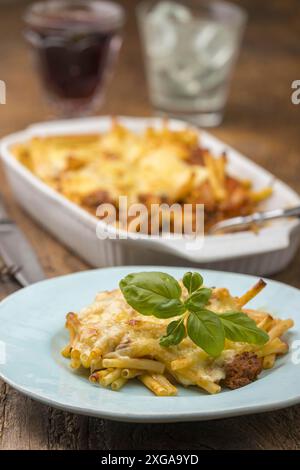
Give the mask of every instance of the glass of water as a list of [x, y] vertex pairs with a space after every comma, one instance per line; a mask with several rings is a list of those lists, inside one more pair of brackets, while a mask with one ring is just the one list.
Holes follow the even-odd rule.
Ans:
[[165, 0], [161, 1], [147, 0], [138, 5], [137, 13], [144, 50], [146, 70], [150, 97], [152, 104], [159, 114], [173, 116], [190, 121], [199, 126], [216, 126], [221, 122], [228, 92], [229, 81], [233, 67], [237, 57], [246, 20], [246, 13], [239, 7], [226, 2], [216, 0]]

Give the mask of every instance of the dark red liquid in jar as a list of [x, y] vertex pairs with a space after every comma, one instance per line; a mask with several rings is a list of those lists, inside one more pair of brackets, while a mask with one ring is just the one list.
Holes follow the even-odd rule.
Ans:
[[40, 11], [34, 15], [25, 18], [27, 23], [26, 36], [36, 52], [37, 64], [47, 92], [54, 101], [66, 110], [66, 114], [90, 106], [101, 99], [105, 81], [118, 51], [121, 42], [120, 29], [122, 22], [122, 11], [115, 4], [108, 2], [89, 1], [81, 2], [53, 2], [45, 2], [53, 8], [44, 8], [40, 3]]

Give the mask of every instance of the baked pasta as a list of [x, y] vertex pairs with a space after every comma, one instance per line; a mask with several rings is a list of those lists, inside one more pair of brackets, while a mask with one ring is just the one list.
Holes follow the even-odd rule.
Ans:
[[140, 134], [134, 133], [113, 119], [111, 129], [101, 134], [63, 135], [59, 136], [35, 137], [24, 143], [12, 146], [12, 151], [16, 158], [41, 180], [69, 199], [94, 215], [100, 203], [111, 203], [118, 210], [120, 196], [128, 196], [128, 203], [144, 203], [148, 209], [152, 204], [191, 204], [195, 211], [196, 204], [204, 204], [205, 231], [217, 222], [234, 216], [251, 214], [256, 210], [260, 202], [270, 196], [273, 191], [268, 187], [255, 191], [246, 175], [241, 175], [241, 180], [232, 176], [227, 172], [227, 158], [225, 153], [215, 157], [199, 143], [199, 134], [190, 128], [178, 131], [170, 130], [167, 123], [160, 129], [150, 127]]
[[[82, 367], [89, 370], [89, 379], [93, 384], [109, 387], [113, 390], [119, 390], [130, 380], [136, 378], [157, 396], [171, 396], [177, 394], [176, 383], [186, 386], [195, 386], [203, 391], [213, 394], [220, 392], [222, 387], [233, 389], [244, 386], [255, 380], [263, 369], [272, 368], [277, 357], [288, 352], [288, 344], [282, 339], [282, 335], [293, 326], [293, 321], [275, 318], [267, 312], [247, 309], [243, 306], [265, 286], [261, 281], [240, 298], [232, 296], [226, 288], [212, 288], [210, 298], [206, 308], [219, 316], [228, 311], [237, 311], [244, 316], [253, 320], [258, 328], [267, 334], [268, 340], [262, 345], [237, 342], [226, 339], [222, 352], [215, 358], [196, 345], [187, 335], [180, 343], [166, 347], [161, 344], [159, 340], [170, 323], [170, 319], [145, 316], [139, 313], [127, 303], [120, 289], [99, 293], [92, 304], [77, 313], [72, 312], [67, 315], [66, 326], [70, 334], [70, 342], [62, 352], [63, 356], [70, 359], [71, 368], [78, 369]], [[183, 300], [187, 295], [187, 290], [181, 283]]]

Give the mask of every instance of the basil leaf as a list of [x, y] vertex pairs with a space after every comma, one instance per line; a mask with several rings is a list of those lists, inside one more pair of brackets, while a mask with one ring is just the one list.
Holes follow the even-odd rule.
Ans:
[[208, 288], [201, 288], [190, 295], [190, 297], [186, 300], [185, 305], [188, 310], [193, 312], [196, 311], [204, 309], [208, 302], [211, 296], [212, 292], [212, 290]]
[[141, 272], [128, 275], [121, 280], [119, 286], [128, 304], [140, 313], [144, 315], [152, 315], [161, 318], [168, 318], [180, 315], [184, 313], [186, 309], [180, 299], [181, 295], [181, 288], [178, 282], [169, 274], [158, 272]]
[[225, 338], [224, 331], [221, 320], [220, 320], [218, 315], [208, 310], [202, 310], [190, 313], [187, 323], [187, 328], [188, 334], [194, 343], [203, 349], [208, 354], [214, 357], [216, 357], [220, 355], [224, 347]]
[[247, 314], [240, 312], [225, 312], [227, 313], [220, 314], [219, 317], [223, 325], [225, 333], [226, 338], [233, 341], [237, 341], [260, 345], [265, 344], [269, 339], [268, 334], [263, 330], [257, 327], [255, 321], [250, 318]]
[[195, 272], [186, 272], [183, 278], [183, 284], [186, 288], [190, 294], [200, 288], [203, 283], [203, 279], [201, 275], [199, 273]]
[[170, 322], [167, 328], [167, 333], [166, 335], [161, 337], [160, 340], [160, 345], [164, 347], [168, 347], [172, 345], [176, 345], [180, 343], [184, 338], [186, 336], [186, 332], [184, 324], [181, 318], [180, 320]]

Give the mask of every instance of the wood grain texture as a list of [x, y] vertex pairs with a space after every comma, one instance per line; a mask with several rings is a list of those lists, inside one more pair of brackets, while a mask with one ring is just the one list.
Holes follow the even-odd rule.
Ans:
[[[223, 124], [212, 132], [262, 165], [300, 192], [300, 132], [299, 127], [300, 107], [291, 104], [291, 81], [299, 79], [300, 33], [300, 4], [298, 0], [242, 0], [237, 2], [248, 10], [249, 22], [240, 58], [233, 77], [231, 91]], [[211, 422], [146, 425], [125, 424], [78, 416], [53, 409], [28, 399], [0, 381], [0, 449], [205, 449], [300, 449], [300, 407], [296, 406], [286, 410]], [[24, 127], [33, 122], [50, 118], [49, 111], [43, 103], [37, 79], [31, 64], [28, 51], [23, 41], [21, 16], [26, 2], [12, 1], [0, 6], [0, 79], [5, 80], [7, 85], [7, 104], [0, 107], [0, 136]], [[116, 72], [101, 113], [137, 115], [151, 115], [151, 109], [148, 102], [143, 69], [141, 52], [134, 17], [134, 7], [137, 2], [132, 0], [122, 0], [128, 12], [124, 44]], [[35, 224], [15, 203], [1, 171], [1, 191], [8, 205], [11, 215], [26, 233], [37, 253], [48, 277], [86, 269], [86, 265]], [[299, 252], [289, 267], [274, 278], [300, 288], [300, 257]], [[5, 297], [17, 287], [13, 283], [1, 285], [1, 297]]]

